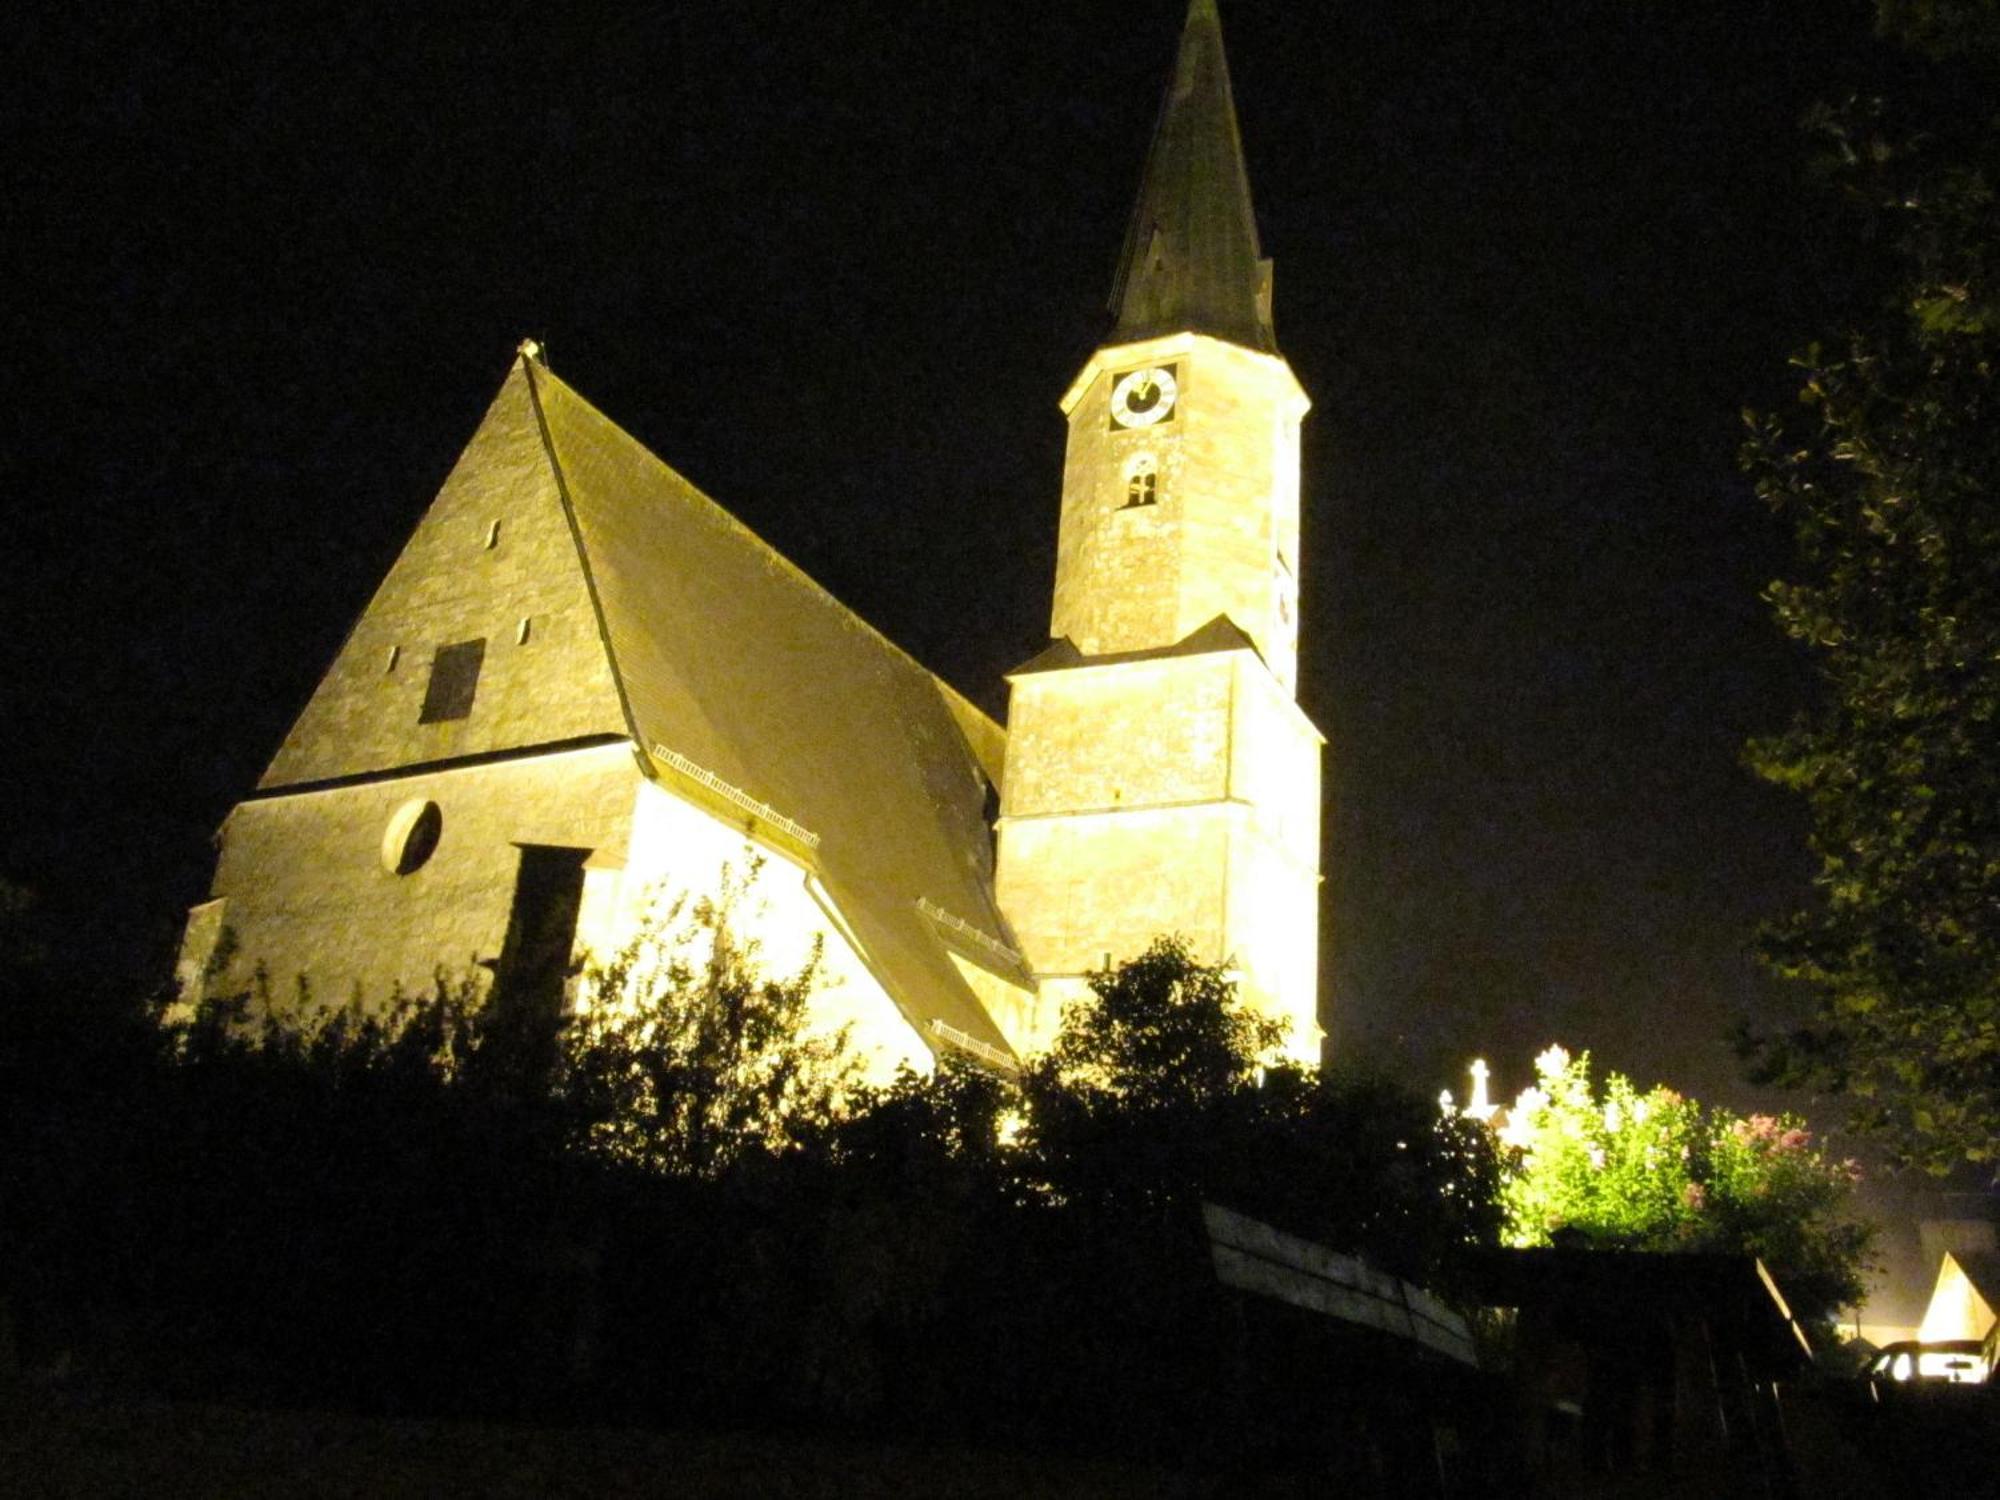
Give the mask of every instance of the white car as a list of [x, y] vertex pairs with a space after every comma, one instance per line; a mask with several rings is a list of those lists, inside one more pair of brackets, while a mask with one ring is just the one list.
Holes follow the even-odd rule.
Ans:
[[1928, 1342], [1906, 1341], [1889, 1344], [1878, 1351], [1863, 1369], [1862, 1376], [1873, 1383], [1938, 1382], [1957, 1384], [1984, 1384], [1989, 1380], [1990, 1368], [1979, 1340], [1960, 1339]]

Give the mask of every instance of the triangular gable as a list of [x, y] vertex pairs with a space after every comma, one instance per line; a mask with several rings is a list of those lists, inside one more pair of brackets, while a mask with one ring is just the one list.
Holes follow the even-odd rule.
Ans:
[[1005, 1048], [1004, 1039], [959, 972], [925, 907], [947, 912], [1004, 954], [1007, 934], [993, 897], [991, 835], [984, 815], [986, 782], [962, 721], [968, 709], [933, 677], [541, 366], [531, 372], [563, 496], [571, 508], [635, 733], [660, 775], [709, 789], [812, 865], [889, 992], [927, 1041], [971, 1039], [981, 1047]]
[[2000, 1252], [1949, 1251], [1944, 1254], [1937, 1281], [1918, 1332], [1920, 1340], [1983, 1339], [1993, 1327], [2000, 1309]]
[[[267, 790], [473, 756], [628, 733], [627, 722], [532, 397], [527, 358], [518, 359], [437, 496], [354, 627], [259, 784]], [[468, 712], [423, 722], [434, 658], [441, 649], [477, 641], [478, 652], [460, 652], [456, 666], [478, 657]]]

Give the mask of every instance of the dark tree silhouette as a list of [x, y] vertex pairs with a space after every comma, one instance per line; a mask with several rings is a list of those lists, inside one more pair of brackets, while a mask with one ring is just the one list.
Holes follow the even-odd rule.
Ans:
[[1795, 527], [1798, 570], [1768, 591], [1779, 626], [1808, 652], [1821, 684], [1817, 702], [1784, 732], [1752, 744], [1749, 758], [1761, 775], [1801, 795], [1810, 811], [1816, 899], [1768, 931], [1762, 954], [1778, 973], [1806, 985], [1816, 1004], [1812, 1021], [1786, 1035], [1744, 1035], [1758, 1079], [1846, 1092], [1855, 1124], [1902, 1158], [1936, 1169], [2000, 1159], [2000, 384], [2000, 208], [2000, 128], [1989, 103], [2000, 85], [2000, 20], [1991, 6], [1925, 1], [1881, 6], [1885, 30], [1937, 56], [1925, 85], [1947, 104], [1925, 111], [1929, 93], [1896, 102], [1859, 101], [1815, 114], [1830, 174], [1860, 214], [1862, 258], [1877, 257], [1880, 307], [1800, 356], [1802, 413], [1792, 418], [1755, 417], [1744, 460], [1761, 496]]

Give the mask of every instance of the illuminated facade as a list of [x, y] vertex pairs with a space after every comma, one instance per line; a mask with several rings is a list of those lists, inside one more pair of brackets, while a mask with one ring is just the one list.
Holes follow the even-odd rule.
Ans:
[[1300, 423], [1309, 403], [1277, 348], [1271, 320], [1271, 265], [1261, 257], [1215, 9], [1193, 5], [1129, 230], [1113, 302], [1115, 328], [1062, 398], [1069, 426], [1049, 650], [1011, 675], [1008, 772], [999, 827], [998, 897], [1036, 977], [1045, 1013], [1082, 990], [1092, 969], [1136, 952], [1161, 931], [1181, 933], [1204, 961], [1230, 963], [1246, 998], [1287, 1024], [1293, 1055], [1318, 1061], [1316, 998], [1320, 736], [1296, 704]]
[[225, 823], [212, 899], [191, 914], [182, 977], [197, 987], [225, 928], [235, 935], [236, 962], [304, 976], [318, 1004], [426, 988], [438, 973], [498, 972], [519, 992], [557, 993], [579, 954], [616, 947], [662, 892], [711, 887], [725, 864], [762, 861], [752, 921], [775, 968], [824, 943], [820, 1019], [849, 1025], [877, 1075], [953, 1048], [999, 1064], [1042, 1047], [1088, 971], [1176, 931], [1205, 959], [1233, 965], [1250, 1000], [1287, 1022], [1294, 1054], [1315, 1059], [1320, 737], [1295, 704], [1301, 391], [1272, 336], [1269, 263], [1261, 260], [1213, 3], [1192, 4], [1114, 294], [1115, 329], [1062, 399], [1070, 425], [1049, 649], [1013, 674], [1007, 732], [860, 621], [571, 390], [526, 345], [484, 421], [261, 782]]

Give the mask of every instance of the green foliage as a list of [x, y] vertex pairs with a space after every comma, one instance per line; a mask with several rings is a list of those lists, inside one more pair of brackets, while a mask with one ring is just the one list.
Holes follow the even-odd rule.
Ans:
[[1034, 1071], [1038, 1079], [1125, 1109], [1143, 1112], [1219, 1099], [1254, 1081], [1262, 1059], [1282, 1044], [1283, 1028], [1241, 1004], [1223, 968], [1196, 963], [1183, 939], [1163, 936], [1137, 958], [1090, 976], [1090, 994], [1069, 1007], [1054, 1046]]
[[1414, 1277], [1443, 1278], [1457, 1249], [1495, 1238], [1497, 1167], [1487, 1135], [1465, 1121], [1439, 1120], [1430, 1102], [1375, 1074], [1316, 1071], [1265, 1060], [1281, 1041], [1282, 1029], [1244, 1006], [1224, 968], [1197, 963], [1183, 942], [1163, 938], [1136, 959], [1091, 977], [1091, 996], [1071, 1007], [1051, 1052], [1029, 1065], [1022, 1083], [1024, 1118], [1014, 1168], [1025, 1200], [1120, 1221], [1159, 1222], [1210, 1198]]
[[1090, 976], [1090, 994], [1071, 1003], [1052, 1048], [1029, 1064], [1021, 1081], [1026, 1119], [1019, 1138], [1030, 1185], [1056, 1202], [1128, 1212], [1152, 1211], [1188, 1201], [1218, 1176], [1226, 1118], [1238, 1121], [1255, 1102], [1261, 1054], [1278, 1046], [1280, 1030], [1244, 1007], [1221, 967], [1200, 965], [1178, 938], [1160, 938], [1140, 957]]
[[[942, 1325], [963, 1329], [970, 1318], [993, 1313], [979, 1304], [985, 1296], [1001, 1303], [1018, 1294], [1016, 1278], [1028, 1273], [1025, 1261], [1001, 1273], [992, 1263], [1019, 1212], [1001, 1120], [1018, 1107], [1018, 1093], [1007, 1080], [946, 1055], [929, 1075], [903, 1070], [889, 1086], [857, 1088], [847, 1113], [827, 1138], [831, 1152], [798, 1159], [820, 1168], [825, 1197], [811, 1222], [797, 1225], [816, 1245], [810, 1270], [821, 1293], [798, 1336], [801, 1347], [793, 1368], [815, 1390], [817, 1403], [851, 1414], [879, 1401], [914, 1360], [905, 1351], [932, 1341], [932, 1330]], [[922, 1399], [936, 1401], [943, 1394], [931, 1388]], [[1014, 1285], [992, 1291], [994, 1280]]]
[[903, 1068], [888, 1086], [855, 1086], [849, 1098], [850, 1109], [832, 1134], [833, 1157], [842, 1166], [931, 1191], [948, 1181], [964, 1186], [998, 1184], [1006, 1174], [1008, 1153], [1003, 1140], [1021, 1108], [1020, 1090], [1014, 1081], [946, 1053], [928, 1075]]
[[620, 950], [585, 970], [572, 1014], [542, 1015], [515, 1003], [503, 984], [483, 993], [479, 983], [440, 975], [429, 994], [393, 996], [386, 1005], [321, 1006], [304, 985], [285, 1003], [274, 1002], [268, 975], [260, 968], [243, 991], [210, 999], [161, 1030], [168, 1053], [181, 1065], [296, 1078], [332, 1094], [402, 1080], [407, 1089], [433, 1089], [521, 1147], [546, 1154], [572, 1150], [596, 1162], [666, 1176], [714, 1179], [750, 1152], [781, 1153], [824, 1136], [857, 1088], [858, 1062], [847, 1053], [847, 1034], [809, 1031], [808, 1009], [819, 978], [818, 947], [793, 975], [772, 978], [761, 966], [758, 942], [742, 936], [737, 918], [760, 873], [754, 861], [741, 876], [724, 867], [716, 896], [673, 899], [643, 924]]
[[[1748, 756], [1758, 773], [1805, 799], [1817, 869], [1813, 904], [1772, 927], [1761, 944], [1765, 961], [1813, 995], [1813, 1019], [1790, 1035], [1742, 1038], [1758, 1079], [1847, 1093], [1854, 1127], [1877, 1135], [1894, 1154], [1941, 1172], [1962, 1161], [2000, 1161], [2000, 384], [2000, 205], [2000, 125], [1960, 109], [1918, 130], [1872, 103], [1816, 112], [1829, 172], [1864, 216], [1863, 233], [1882, 255], [1883, 309], [1799, 356], [1801, 412], [1787, 419], [1755, 415], [1742, 460], [1761, 497], [1794, 526], [1798, 573], [1767, 591], [1778, 625], [1811, 655], [1823, 692], [1785, 732], [1753, 743]], [[1927, 1], [1883, 6], [1883, 28], [1976, 69], [2000, 57], [1993, 7]]]
[[1853, 1193], [1861, 1175], [1854, 1161], [1829, 1158], [1796, 1115], [1738, 1117], [1720, 1107], [1710, 1110], [1662, 1085], [1641, 1094], [1625, 1077], [1610, 1074], [1600, 1091], [1591, 1079], [1588, 1054], [1573, 1058], [1553, 1047], [1537, 1058], [1537, 1083], [1518, 1098], [1502, 1133], [1510, 1154], [1500, 1195], [1510, 1244], [1547, 1245], [1559, 1234], [1599, 1246], [1648, 1250], [1746, 1253], [1762, 1259], [1802, 1321], [1819, 1325], [1863, 1298], [1873, 1228], [1853, 1217]]
[[[31, 1365], [72, 1364], [142, 1388], [417, 1412], [773, 1425], [828, 1421], [927, 1441], [1125, 1443], [1150, 1454], [1210, 1453], [1217, 1380], [1269, 1379], [1245, 1404], [1294, 1388], [1282, 1369], [1230, 1369], [1241, 1331], [1218, 1292], [1194, 1203], [1204, 1195], [1444, 1289], [1454, 1251], [1495, 1232], [1487, 1135], [1379, 1077], [1258, 1067], [1271, 1029], [1245, 1017], [1225, 974], [1171, 948], [1101, 977], [1103, 1005], [1081, 1007], [1060, 1067], [1029, 1069], [1028, 1088], [954, 1060], [883, 1086], [806, 1086], [812, 1067], [759, 1062], [799, 1040], [803, 976], [767, 978], [732, 922], [726, 898], [670, 908], [649, 937], [584, 980], [585, 1017], [559, 1034], [537, 1096], [534, 1029], [452, 984], [379, 1010], [296, 1011], [262, 984], [162, 1031], [149, 1005], [112, 1030], [53, 990], [0, 1016], [0, 1057], [17, 1059], [1, 1178], [0, 1258]], [[690, 1075], [705, 1115], [669, 1102]], [[745, 1081], [730, 1105], [715, 1081]]]
[[1694, 1159], [1703, 1136], [1701, 1107], [1661, 1086], [1641, 1096], [1625, 1078], [1611, 1074], [1599, 1099], [1589, 1073], [1588, 1054], [1572, 1059], [1560, 1049], [1551, 1049], [1537, 1059], [1537, 1084], [1516, 1101], [1505, 1137], [1515, 1149], [1501, 1192], [1511, 1244], [1547, 1244], [1558, 1229], [1587, 1236], [1592, 1242], [1638, 1248], [1672, 1248], [1684, 1242], [1700, 1225], [1700, 1194], [1694, 1186]]
[[1277, 1073], [1264, 1084], [1268, 1136], [1257, 1152], [1255, 1177], [1244, 1174], [1249, 1193], [1238, 1206], [1262, 1210], [1276, 1222], [1323, 1243], [1362, 1254], [1374, 1263], [1445, 1292], [1455, 1284], [1461, 1251], [1499, 1242], [1500, 1160], [1490, 1130], [1462, 1117], [1440, 1116], [1434, 1102], [1375, 1070], [1338, 1066], [1322, 1075]]
[[260, 967], [242, 991], [209, 997], [185, 1014], [171, 1007], [160, 1020], [160, 1040], [169, 1057], [179, 1066], [222, 1065], [257, 1066], [319, 1078], [325, 1088], [338, 1089], [364, 1076], [404, 1075], [444, 1083], [479, 1050], [485, 1033], [480, 1024], [481, 997], [474, 985], [439, 977], [432, 991], [419, 995], [395, 994], [385, 1006], [315, 1006], [309, 990], [301, 984], [295, 1004], [273, 1003], [268, 973]]
[[818, 944], [796, 974], [775, 978], [762, 971], [756, 941], [741, 935], [736, 912], [757, 874], [754, 865], [746, 879], [725, 870], [719, 896], [676, 901], [613, 956], [589, 969], [578, 1009], [561, 1035], [555, 1092], [571, 1113], [573, 1138], [585, 1150], [607, 1160], [667, 1175], [715, 1178], [750, 1151], [782, 1152], [831, 1128], [858, 1079], [858, 1063], [847, 1053], [847, 1033], [815, 1034], [807, 1029], [810, 998], [819, 978]]

